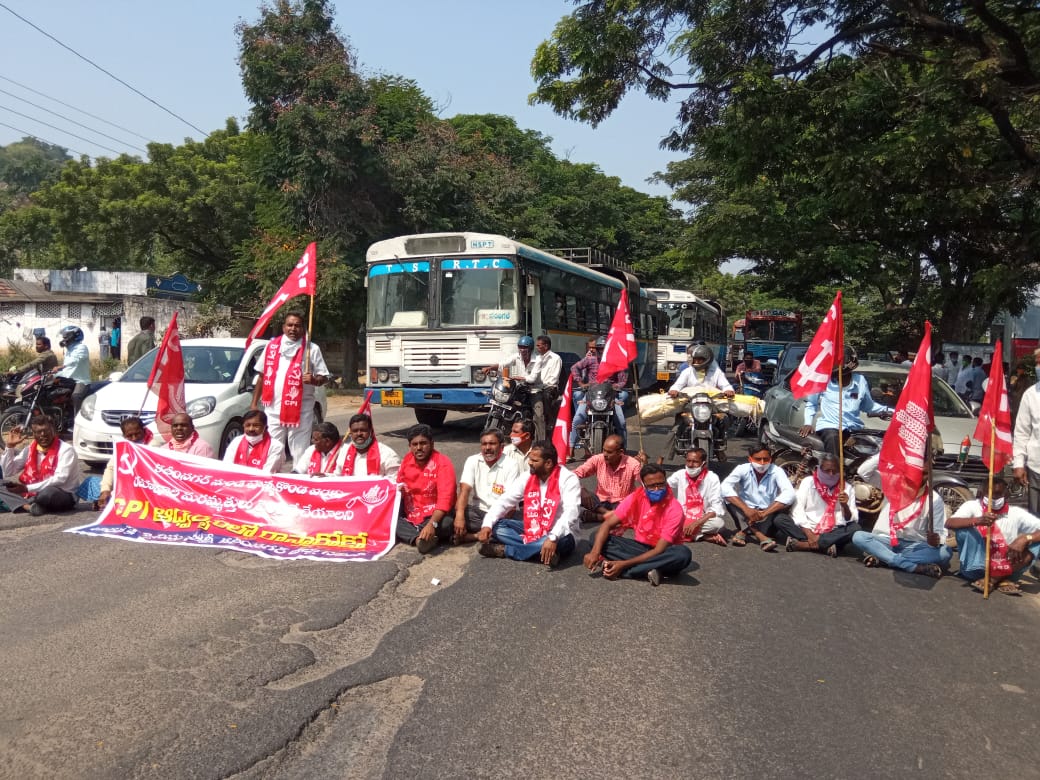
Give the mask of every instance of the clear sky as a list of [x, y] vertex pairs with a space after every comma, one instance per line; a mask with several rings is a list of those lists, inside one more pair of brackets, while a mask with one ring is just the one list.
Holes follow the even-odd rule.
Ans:
[[[535, 86], [529, 68], [534, 49], [573, 6], [565, 0], [381, 0], [341, 0], [335, 4], [338, 27], [354, 49], [365, 72], [398, 74], [415, 80], [448, 117], [460, 113], [493, 113], [513, 116], [521, 127], [551, 136], [556, 154], [573, 161], [595, 163], [605, 172], [642, 191], [667, 195], [667, 188], [644, 181], [675, 157], [658, 146], [675, 122], [675, 106], [631, 95], [615, 115], [596, 128], [559, 117], [544, 106], [529, 106], [526, 99]], [[229, 115], [243, 120], [248, 112], [238, 71], [236, 23], [258, 19], [258, 0], [0, 0], [5, 5], [205, 132], [221, 128]], [[140, 155], [141, 138], [73, 111], [12, 84], [11, 80], [78, 107], [151, 140], [177, 143], [200, 134], [94, 68], [0, 7], [0, 122], [19, 130], [0, 125], [0, 144], [10, 143], [27, 133], [92, 156], [115, 156], [103, 146]], [[120, 139], [105, 138], [4, 93], [13, 94]]]

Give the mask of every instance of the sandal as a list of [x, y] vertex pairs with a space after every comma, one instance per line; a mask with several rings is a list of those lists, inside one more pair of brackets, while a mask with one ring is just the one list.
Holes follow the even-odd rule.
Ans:
[[875, 556], [870, 555], [866, 555], [863, 560], [864, 566], [868, 568], [874, 568], [881, 567], [881, 563], [880, 559]]
[[746, 535], [743, 531], [739, 531], [731, 538], [730, 542], [733, 546], [738, 547], [742, 547], [746, 546], [747, 542]]
[[937, 564], [920, 564], [915, 569], [914, 573], [930, 577], [936, 579], [940, 579], [943, 575], [942, 568]]
[[1021, 587], [1015, 582], [1008, 580], [1004, 580], [997, 584], [996, 589], [1000, 592], [1009, 595], [1021, 595]]
[[774, 551], [777, 547], [777, 542], [771, 539], [767, 539], [760, 542], [760, 547], [763, 552], [769, 552]]
[[711, 535], [703, 537], [702, 541], [709, 542], [724, 547], [728, 546], [725, 538], [720, 533], [716, 533]]

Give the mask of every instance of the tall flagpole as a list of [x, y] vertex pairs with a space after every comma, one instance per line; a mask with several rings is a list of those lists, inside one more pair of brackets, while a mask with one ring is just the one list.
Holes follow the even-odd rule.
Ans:
[[[996, 420], [993, 419], [990, 426], [990, 449], [988, 487], [987, 512], [991, 511], [993, 499], [994, 475]], [[990, 574], [991, 542], [993, 534], [993, 527], [989, 525], [986, 538], [984, 585], [983, 597], [988, 600], [990, 587]]]
[[844, 355], [840, 355], [841, 359], [838, 366], [838, 448], [839, 470], [839, 480], [844, 480], [844, 457], [843, 424], [843, 369]]
[[313, 327], [314, 307], [315, 296], [312, 293], [309, 297], [310, 301], [308, 323], [308, 327], [303, 346], [305, 349], [303, 373], [306, 374], [310, 372], [310, 361], [309, 340], [311, 337]]
[[[639, 452], [644, 451], [643, 446], [643, 432], [641, 423], [641, 419], [639, 415], [639, 404], [638, 385], [639, 381], [638, 366], [638, 348], [637, 351], [637, 360], [632, 365], [637, 369], [633, 373], [634, 380], [633, 382], [635, 401], [637, 428], [637, 433], [639, 441]], [[622, 405], [622, 415], [624, 415], [624, 409]]]

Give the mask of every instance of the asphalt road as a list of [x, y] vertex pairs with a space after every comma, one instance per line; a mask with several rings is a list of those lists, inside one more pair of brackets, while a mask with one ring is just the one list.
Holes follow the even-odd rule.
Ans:
[[[634, 777], [1033, 777], [1040, 759], [1035, 652], [1040, 637], [1038, 583], [1027, 577], [1026, 596], [981, 598], [953, 576], [937, 582], [886, 570], [867, 570], [854, 558], [693, 545], [695, 565], [679, 579], [654, 589], [644, 582], [590, 579], [575, 559], [559, 569], [478, 557], [475, 549], [445, 548], [424, 559], [401, 547], [376, 564], [279, 562], [223, 551], [129, 543], [62, 533], [93, 518], [81, 513], [62, 517], [1, 516], [0, 523], [0, 776], [5, 778]], [[482, 419], [452, 414], [436, 441], [458, 466], [475, 449]], [[403, 454], [410, 412], [375, 408], [376, 432]], [[652, 427], [644, 438], [649, 453], [663, 444], [665, 428]], [[357, 403], [333, 405], [330, 418], [341, 425]]]

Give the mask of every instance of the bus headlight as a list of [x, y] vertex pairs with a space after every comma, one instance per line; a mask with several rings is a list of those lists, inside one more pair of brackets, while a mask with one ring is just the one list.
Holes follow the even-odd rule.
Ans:
[[399, 370], [396, 368], [390, 368], [389, 371], [389, 382], [395, 384], [399, 383], [400, 379]]
[[667, 362], [667, 367], [669, 371], [675, 371], [677, 368], [677, 363], [673, 362]]
[[389, 374], [388, 370], [384, 369], [378, 369], [377, 374], [377, 379], [379, 383], [385, 383], [389, 381]]
[[487, 378], [487, 374], [480, 368], [476, 367], [472, 369], [472, 381], [475, 383], [481, 383], [485, 382]]

